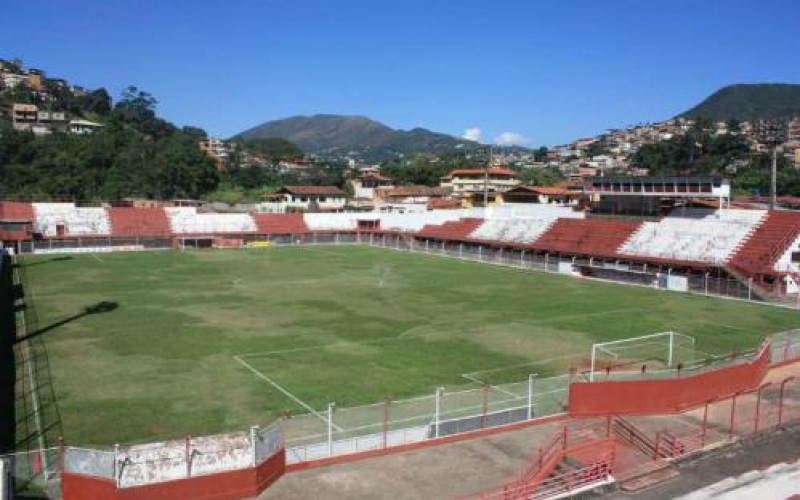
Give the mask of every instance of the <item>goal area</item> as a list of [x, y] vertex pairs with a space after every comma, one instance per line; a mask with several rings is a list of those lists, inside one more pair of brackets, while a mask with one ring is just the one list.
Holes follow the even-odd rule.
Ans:
[[639, 373], [644, 370], [651, 371], [669, 370], [696, 361], [695, 338], [691, 336], [672, 331], [668, 331], [618, 340], [596, 343], [592, 345], [590, 365], [588, 375], [589, 381], [593, 381], [598, 377], [622, 372]]

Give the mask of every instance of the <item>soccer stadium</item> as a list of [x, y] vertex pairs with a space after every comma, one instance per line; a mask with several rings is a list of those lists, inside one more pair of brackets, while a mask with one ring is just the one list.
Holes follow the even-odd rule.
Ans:
[[575, 205], [509, 203], [486, 207], [398, 212], [279, 213], [223, 213], [187, 206], [80, 206], [74, 203], [0, 202], [4, 344], [13, 405], [4, 429], [14, 436], [17, 453], [0, 463], [14, 477], [15, 490], [32, 498], [61, 495], [64, 499], [239, 498], [378, 498], [548, 499], [588, 493], [603, 498], [652, 490], [721, 450], [762, 446], [767, 439], [795, 439], [800, 417], [800, 332], [799, 328], [800, 213], [683, 202], [717, 195], [715, 179], [599, 179], [593, 189], [607, 200], [659, 196], [683, 200], [655, 217], [612, 216]]

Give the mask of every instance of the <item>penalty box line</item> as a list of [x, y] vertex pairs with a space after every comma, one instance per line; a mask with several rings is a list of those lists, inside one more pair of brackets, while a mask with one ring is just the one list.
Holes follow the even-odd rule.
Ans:
[[[271, 385], [283, 394], [291, 399], [309, 411], [309, 412], [329, 424], [328, 418], [322, 415], [306, 403], [269, 377], [256, 369], [238, 356], [234, 356], [234, 359], [260, 378]], [[343, 431], [343, 429], [332, 422], [330, 423], [337, 431]]]

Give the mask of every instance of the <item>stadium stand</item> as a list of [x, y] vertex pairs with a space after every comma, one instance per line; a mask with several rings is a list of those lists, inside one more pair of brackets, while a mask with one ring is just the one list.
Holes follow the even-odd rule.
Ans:
[[718, 264], [725, 263], [736, 250], [760, 224], [766, 215], [766, 211], [730, 209], [726, 210], [685, 209], [680, 211], [680, 216], [670, 215], [656, 222], [646, 221], [620, 248], [619, 253], [628, 256], [650, 257], [683, 261], [704, 262]]
[[111, 227], [111, 235], [121, 237], [156, 236], [169, 236], [171, 232], [169, 220], [163, 208], [122, 208], [114, 207], [108, 209], [108, 213]]
[[617, 255], [617, 250], [641, 225], [640, 221], [596, 219], [572, 219], [560, 218], [536, 240], [536, 248], [546, 251], [586, 255], [613, 257]]
[[21, 220], [33, 220], [35, 217], [33, 206], [29, 203], [13, 202], [9, 202], [0, 202], [0, 219]]
[[309, 231], [355, 230], [358, 226], [359, 213], [310, 213], [304, 215], [304, 219]]
[[[487, 220], [470, 235], [472, 239], [485, 241], [495, 241], [524, 244], [532, 244], [554, 224], [558, 218], [584, 218], [584, 213], [574, 211], [568, 207], [541, 205], [534, 205], [526, 210], [516, 207], [512, 207], [503, 211], [497, 210], [487, 211]], [[523, 216], [515, 216], [520, 210], [524, 210]]]
[[252, 217], [248, 214], [197, 213], [196, 208], [192, 207], [170, 207], [165, 209], [170, 222], [173, 234], [220, 234], [243, 233], [256, 233], [258, 228]]
[[104, 208], [78, 208], [72, 203], [33, 203], [33, 208], [35, 213], [34, 232], [48, 237], [67, 236], [108, 236], [111, 232], [109, 217]]
[[308, 228], [305, 222], [303, 214], [274, 214], [254, 213], [252, 216], [260, 234], [270, 235], [279, 234], [304, 234], [308, 232]]
[[787, 265], [783, 265], [781, 269], [773, 269], [781, 256], [792, 247], [800, 232], [800, 213], [796, 212], [772, 211], [768, 215], [763, 223], [753, 232], [751, 237], [731, 256], [729, 264], [748, 275], [775, 270], [782, 271], [788, 271]]
[[483, 219], [475, 218], [464, 218], [457, 221], [449, 221], [439, 225], [435, 224], [427, 225], [418, 232], [418, 236], [428, 238], [443, 240], [449, 240], [460, 241], [469, 240], [471, 235], [480, 225], [484, 223]]
[[[793, 259], [800, 250], [800, 212], [733, 209], [681, 208], [658, 220], [641, 221], [590, 217], [570, 206], [527, 204], [510, 204], [486, 208], [439, 210], [408, 213], [367, 212], [284, 214], [201, 213], [194, 207], [148, 208], [80, 208], [71, 203], [34, 203], [0, 202], [0, 242], [21, 252], [93, 251], [92, 237], [107, 237], [106, 247], [124, 251], [130, 243], [110, 240], [114, 238], [159, 237], [164, 240], [159, 248], [175, 247], [177, 239], [202, 237], [210, 247], [241, 246], [241, 239], [229, 242], [221, 238], [242, 235], [283, 235], [316, 233], [401, 232], [410, 237], [457, 241], [487, 246], [517, 247], [565, 257], [586, 256], [623, 262], [627, 267], [655, 264], [654, 270], [671, 275], [715, 272], [717, 285], [724, 278], [742, 284], [724, 287], [724, 293], [750, 297], [751, 287], [762, 298], [769, 294], [769, 301], [798, 291], [800, 267]], [[704, 291], [709, 278], [704, 278]]]

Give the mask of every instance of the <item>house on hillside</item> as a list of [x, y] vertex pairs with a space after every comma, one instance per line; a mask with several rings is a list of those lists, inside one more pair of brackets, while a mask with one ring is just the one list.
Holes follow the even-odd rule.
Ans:
[[515, 171], [508, 168], [493, 167], [488, 169], [480, 168], [455, 169], [441, 179], [440, 187], [451, 190], [453, 196], [462, 200], [462, 205], [466, 207], [483, 205], [484, 193], [490, 203], [502, 203], [502, 193], [514, 188], [520, 184]]
[[376, 172], [370, 172], [368, 173], [363, 173], [350, 181], [353, 191], [355, 197], [374, 200], [376, 196], [376, 190], [379, 188], [393, 187], [395, 182], [391, 179]]
[[347, 203], [347, 194], [336, 186], [285, 186], [275, 192], [266, 195], [268, 200], [257, 205], [257, 211], [271, 213], [302, 212], [338, 212], [343, 210]]
[[504, 193], [503, 198], [506, 203], [525, 203], [548, 204], [577, 204], [581, 196], [581, 192], [569, 189], [562, 186], [519, 186]]
[[420, 185], [377, 188], [375, 196], [377, 207], [384, 211], [393, 211], [406, 212], [413, 208], [418, 208], [423, 209], [433, 200], [448, 199], [451, 193], [450, 188], [436, 187], [432, 187]]

